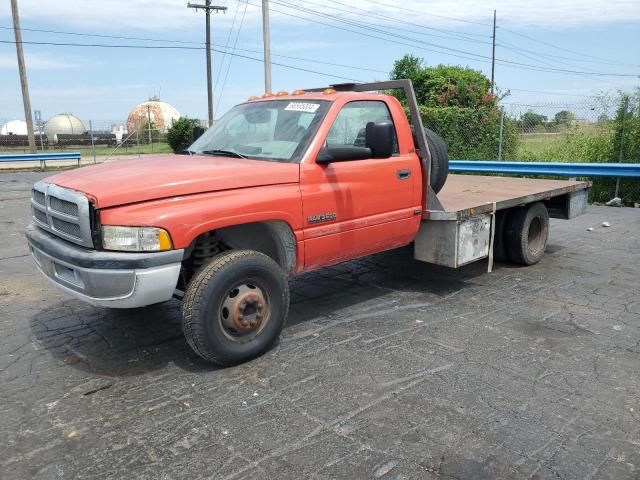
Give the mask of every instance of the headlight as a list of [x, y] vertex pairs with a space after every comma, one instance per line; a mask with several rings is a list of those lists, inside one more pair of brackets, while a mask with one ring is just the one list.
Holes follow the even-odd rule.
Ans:
[[161, 228], [151, 227], [138, 227], [110, 226], [106, 225], [102, 227], [102, 246], [106, 250], [144, 252], [157, 251], [163, 251], [172, 249], [172, 244], [171, 239], [167, 231]]

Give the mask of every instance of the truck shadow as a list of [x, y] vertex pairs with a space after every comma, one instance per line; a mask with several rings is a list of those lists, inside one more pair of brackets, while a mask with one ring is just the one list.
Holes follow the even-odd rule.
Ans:
[[[110, 377], [133, 376], [164, 368], [169, 364], [190, 372], [216, 370], [192, 352], [182, 334], [179, 300], [133, 310], [115, 310], [93, 307], [74, 300], [68, 300], [54, 305], [31, 317], [30, 327], [39, 345], [54, 355], [60, 362], [75, 368]], [[486, 263], [481, 262], [456, 270], [426, 264], [413, 259], [411, 247], [401, 249], [364, 258], [295, 277], [291, 281], [291, 307], [288, 326], [294, 325], [320, 318], [338, 309], [356, 308], [360, 304], [387, 295], [407, 293], [419, 294], [428, 301], [441, 298], [464, 289], [474, 277], [486, 274]]]

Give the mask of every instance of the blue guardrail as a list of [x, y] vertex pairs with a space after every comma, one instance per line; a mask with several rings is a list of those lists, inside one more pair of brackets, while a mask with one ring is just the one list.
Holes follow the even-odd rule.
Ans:
[[10, 162], [33, 161], [39, 161], [41, 169], [46, 168], [46, 161], [63, 160], [76, 160], [79, 167], [80, 165], [81, 156], [80, 152], [66, 152], [62, 153], [37, 153], [0, 155], [0, 162]]
[[565, 163], [543, 162], [514, 162], [451, 160], [449, 164], [449, 172], [456, 172], [504, 173], [526, 175], [545, 175], [575, 177], [609, 177], [632, 178], [640, 178], [640, 163]]

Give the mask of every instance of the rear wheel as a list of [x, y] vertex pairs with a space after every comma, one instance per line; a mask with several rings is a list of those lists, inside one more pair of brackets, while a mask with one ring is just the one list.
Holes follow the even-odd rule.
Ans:
[[237, 364], [258, 356], [270, 348], [276, 341], [285, 323], [289, 305], [289, 292], [286, 274], [277, 263], [262, 253], [246, 250], [225, 252], [213, 258], [197, 273], [188, 286], [183, 300], [182, 313], [183, 331], [188, 343], [199, 356], [212, 363], [225, 366]]
[[448, 165], [449, 163], [447, 147], [443, 139], [433, 131], [426, 128], [424, 130], [431, 158], [430, 183], [432, 189], [437, 193], [442, 189], [446, 181], [448, 174]]
[[514, 209], [509, 213], [508, 220], [505, 225], [504, 238], [506, 254], [511, 262], [523, 265], [532, 265], [540, 261], [546, 248], [549, 231], [549, 215], [546, 207], [543, 202], [538, 202], [526, 207], [521, 207]]

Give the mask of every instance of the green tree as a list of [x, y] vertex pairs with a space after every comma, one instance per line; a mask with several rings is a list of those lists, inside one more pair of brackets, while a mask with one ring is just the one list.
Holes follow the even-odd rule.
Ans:
[[559, 125], [571, 126], [577, 118], [575, 114], [567, 110], [563, 110], [555, 113], [554, 119], [555, 123]]
[[[497, 104], [497, 97], [490, 93], [491, 81], [482, 73], [467, 67], [439, 65], [435, 67], [425, 66], [423, 59], [410, 55], [405, 55], [394, 63], [391, 79], [407, 78], [412, 81], [424, 125], [442, 136], [447, 144], [451, 158], [460, 159], [496, 159], [499, 154], [501, 110]], [[505, 116], [503, 128], [503, 158], [507, 159], [515, 157], [518, 139], [515, 121]], [[401, 102], [406, 102], [402, 93], [390, 92], [398, 97]]]
[[414, 86], [418, 104], [429, 107], [450, 107], [475, 108], [496, 103], [496, 97], [489, 93], [490, 81], [485, 75], [480, 72], [467, 67], [440, 65], [433, 67], [425, 66], [423, 60], [412, 55], [406, 55], [395, 62], [391, 75], [391, 79], [398, 79], [407, 78], [411, 80]]
[[522, 115], [520, 122], [521, 124], [521, 128], [526, 129], [532, 129], [536, 127], [544, 125], [547, 121], [547, 117], [544, 115], [538, 114], [530, 110]]
[[193, 134], [194, 130], [199, 124], [198, 120], [182, 117], [176, 121], [168, 131], [167, 140], [172, 149], [176, 153], [181, 153], [189, 147], [193, 141]]

